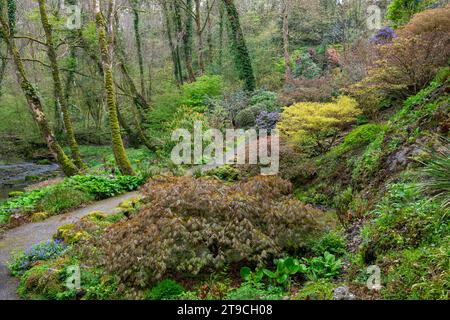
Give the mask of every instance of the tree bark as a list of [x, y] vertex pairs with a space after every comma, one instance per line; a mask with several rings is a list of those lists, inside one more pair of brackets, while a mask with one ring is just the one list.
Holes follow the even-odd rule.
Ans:
[[[40, 130], [43, 137], [52, 155], [66, 176], [70, 176], [78, 174], [79, 170], [75, 164], [69, 159], [58, 142], [46, 118], [44, 111], [42, 102], [36, 89], [30, 82], [26, 73], [25, 68], [14, 40], [12, 30], [10, 29], [10, 25], [3, 17], [0, 13], [0, 32], [2, 35], [15, 64], [17, 71], [18, 80], [25, 95], [29, 109]], [[5, 2], [5, 0], [0, 0], [0, 1]]]
[[72, 157], [75, 164], [79, 169], [85, 169], [86, 167], [82, 160], [77, 141], [76, 140], [68, 106], [68, 102], [64, 94], [62, 84], [57, 58], [57, 55], [53, 41], [53, 31], [48, 19], [46, 4], [46, 0], [39, 0], [39, 6], [41, 21], [45, 34], [46, 39], [47, 53], [50, 63], [54, 85], [54, 91], [55, 101], [63, 114], [63, 120], [70, 148], [72, 153]]
[[289, 0], [283, 0], [282, 6], [283, 28], [283, 46], [284, 50], [285, 68], [285, 82], [292, 82], [293, 79], [292, 74], [290, 56], [289, 49], [290, 51], [289, 38]]
[[[121, 134], [120, 124], [118, 119], [117, 108], [116, 95], [112, 68], [111, 43], [107, 38], [107, 32], [109, 31], [110, 36], [112, 37], [113, 28], [111, 26], [113, 22], [110, 18], [110, 25], [108, 29], [100, 9], [99, 0], [94, 0], [94, 11], [101, 54], [102, 65], [104, 73], [104, 81], [109, 117], [112, 142], [112, 146], [116, 162], [122, 174], [127, 175], [134, 175], [134, 173], [127, 155], [126, 152]], [[115, 5], [114, 0], [109, 0], [110, 9], [113, 13]]]
[[230, 25], [231, 33], [231, 38], [233, 53], [235, 60], [236, 67], [237, 67], [240, 79], [244, 81], [244, 89], [247, 91], [254, 91], [256, 86], [256, 80], [254, 74], [250, 56], [245, 40], [241, 26], [238, 12], [233, 0], [222, 0], [227, 12]]
[[168, 9], [165, 0], [162, 0], [161, 3], [163, 9], [163, 13], [165, 20], [166, 28], [166, 32], [168, 39], [170, 49], [171, 53], [172, 63], [173, 61], [174, 70], [173, 70], [176, 82], [178, 86], [182, 85], [183, 83], [183, 79], [180, 68], [179, 59], [175, 45], [173, 41], [172, 32], [172, 28], [169, 10]]
[[201, 23], [201, 5], [200, 0], [195, 0], [195, 21], [196, 25], [197, 41], [197, 48], [198, 62], [201, 75], [205, 73], [204, 53], [203, 42], [203, 29]]
[[138, 61], [140, 77], [141, 95], [145, 95], [146, 93], [145, 83], [144, 66], [144, 62], [142, 50], [142, 41], [140, 33], [140, 17], [138, 5], [138, 0], [130, 0], [131, 8], [132, 6], [133, 16], [134, 31]]
[[187, 6], [186, 10], [185, 31], [183, 38], [184, 55], [185, 59], [186, 68], [188, 72], [189, 81], [193, 83], [196, 79], [192, 64], [192, 54], [193, 20], [193, 4], [192, 0], [186, 0], [186, 6]]

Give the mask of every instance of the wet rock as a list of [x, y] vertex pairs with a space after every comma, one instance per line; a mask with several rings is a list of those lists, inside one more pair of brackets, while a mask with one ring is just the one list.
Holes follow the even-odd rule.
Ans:
[[345, 286], [343, 286], [335, 289], [333, 295], [333, 300], [356, 300], [356, 296], [355, 295], [351, 293], [349, 288]]

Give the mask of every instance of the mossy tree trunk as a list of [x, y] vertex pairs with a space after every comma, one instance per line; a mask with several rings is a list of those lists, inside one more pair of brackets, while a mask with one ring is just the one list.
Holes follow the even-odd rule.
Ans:
[[61, 109], [63, 116], [63, 120], [70, 148], [72, 153], [72, 157], [75, 164], [79, 169], [85, 169], [86, 167], [82, 160], [77, 141], [76, 140], [68, 106], [68, 102], [64, 93], [57, 59], [57, 55], [53, 40], [53, 32], [52, 27], [49, 22], [46, 5], [46, 0], [38, 0], [41, 22], [45, 33], [47, 49], [47, 53], [51, 67], [54, 86], [54, 95], [57, 106]]
[[[0, 33], [7, 45], [7, 46], [17, 70], [18, 81], [19, 81], [21, 88], [25, 95], [29, 109], [34, 119], [37, 124], [44, 139], [52, 155], [59, 165], [66, 176], [70, 176], [78, 174], [79, 170], [77, 167], [65, 153], [56, 138], [46, 118], [42, 102], [36, 89], [29, 81], [24, 65], [14, 40], [14, 26], [10, 19], [9, 23], [3, 15], [3, 9], [0, 13]], [[0, 0], [2, 6], [1, 9], [5, 7], [6, 0]], [[10, 13], [8, 17], [12, 17]]]
[[192, 64], [192, 54], [193, 32], [193, 0], [186, 0], [186, 9], [185, 32], [183, 38], [183, 43], [184, 55], [186, 67], [188, 73], [189, 81], [193, 83], [196, 79]]
[[146, 93], [145, 79], [144, 68], [144, 62], [142, 50], [142, 41], [140, 31], [140, 21], [139, 4], [139, 0], [130, 0], [130, 4], [132, 9], [133, 15], [133, 22], [134, 28], [135, 42], [138, 60], [139, 72], [140, 76], [141, 94], [143, 97]]
[[235, 62], [239, 75], [240, 79], [244, 81], [244, 89], [247, 91], [254, 91], [256, 86], [256, 82], [254, 74], [250, 56], [245, 40], [242, 29], [240, 23], [239, 14], [233, 0], [222, 0], [228, 15], [229, 22], [231, 31], [231, 40], [234, 58], [235, 58]]
[[[3, 83], [6, 72], [7, 66], [7, 60], [8, 62], [7, 56], [6, 58], [7, 53], [3, 53], [0, 49], [0, 98], [1, 98], [3, 91]], [[2, 40], [0, 38], [0, 46]], [[1, 50], [1, 46], [0, 48]]]
[[[99, 0], [94, 0], [94, 11], [101, 54], [102, 65], [104, 76], [104, 84], [106, 93], [106, 97], [108, 109], [113, 151], [117, 165], [122, 174], [127, 175], [134, 175], [134, 173], [127, 155], [126, 152], [121, 134], [120, 124], [118, 118], [116, 96], [112, 67], [111, 46], [111, 40], [108, 41], [107, 31], [111, 34], [114, 30], [110, 27], [108, 31], [107, 26], [104, 18], [101, 12]], [[114, 9], [114, 0], [110, 0], [109, 3], [113, 11]], [[110, 21], [111, 25], [114, 22]]]

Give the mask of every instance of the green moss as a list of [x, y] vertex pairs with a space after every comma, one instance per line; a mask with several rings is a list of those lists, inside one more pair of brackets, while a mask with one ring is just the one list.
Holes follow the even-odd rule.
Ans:
[[148, 291], [146, 297], [150, 300], [168, 300], [173, 299], [180, 295], [184, 293], [184, 288], [174, 280], [167, 279], [162, 281], [155, 285], [152, 289]]
[[36, 212], [38, 213], [33, 213], [31, 217], [31, 221], [34, 222], [39, 222], [44, 220], [48, 218], [49, 216], [49, 214], [45, 212]]
[[58, 229], [56, 233], [53, 237], [56, 240], [61, 240], [68, 244], [73, 244], [77, 243], [82, 240], [89, 238], [91, 236], [85, 231], [81, 231], [75, 230], [74, 225], [75, 224], [68, 224], [60, 227]]
[[330, 155], [337, 157], [352, 150], [354, 150], [367, 145], [371, 143], [378, 138], [383, 134], [385, 130], [385, 126], [377, 124], [367, 124], [354, 128], [344, 139], [344, 141], [330, 152]]
[[353, 179], [357, 179], [361, 177], [367, 178], [375, 174], [378, 170], [383, 152], [383, 144], [385, 137], [385, 132], [381, 131], [375, 138], [372, 143], [370, 143], [363, 154], [359, 158], [354, 166], [353, 173]]
[[333, 293], [336, 285], [329, 281], [330, 280], [322, 279], [315, 282], [309, 282], [304, 285], [298, 292], [294, 297], [295, 300], [333, 300]]

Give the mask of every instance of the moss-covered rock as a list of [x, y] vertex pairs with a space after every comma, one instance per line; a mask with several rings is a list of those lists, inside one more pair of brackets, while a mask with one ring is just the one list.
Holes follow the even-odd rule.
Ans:
[[32, 214], [31, 219], [32, 222], [39, 222], [44, 220], [48, 218], [49, 216], [49, 214], [45, 212], [37, 212]]
[[22, 191], [13, 191], [9, 193], [8, 196], [10, 198], [15, 198], [24, 194], [24, 192]]
[[69, 224], [59, 227], [57, 231], [53, 238], [59, 240], [61, 240], [68, 244], [74, 244], [79, 242], [90, 237], [89, 233], [85, 231], [80, 231], [77, 227], [76, 229], [74, 224]]

